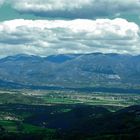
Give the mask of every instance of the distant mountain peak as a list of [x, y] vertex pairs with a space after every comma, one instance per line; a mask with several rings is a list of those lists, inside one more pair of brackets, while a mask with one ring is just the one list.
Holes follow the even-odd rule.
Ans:
[[16, 54], [18, 55], [8, 56], [4, 58], [0, 59], [0, 61], [20, 61], [23, 60], [21, 61], [26, 60], [32, 59], [30, 60], [37, 59], [41, 58], [41, 57], [33, 55], [25, 54]]
[[71, 60], [81, 55], [79, 54], [80, 55], [76, 54], [60, 54], [56, 55], [51, 55], [47, 57], [46, 56], [46, 60], [54, 63], [63, 63], [67, 61]]

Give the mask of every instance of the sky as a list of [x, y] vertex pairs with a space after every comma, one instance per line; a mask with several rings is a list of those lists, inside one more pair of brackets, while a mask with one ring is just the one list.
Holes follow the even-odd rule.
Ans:
[[52, 55], [56, 54], [79, 53], [91, 53], [95, 52], [110, 53], [116, 53], [136, 55], [140, 55], [140, 0], [74, 0], [0, 0], [0, 57], [19, 54], [26, 54], [44, 56]]

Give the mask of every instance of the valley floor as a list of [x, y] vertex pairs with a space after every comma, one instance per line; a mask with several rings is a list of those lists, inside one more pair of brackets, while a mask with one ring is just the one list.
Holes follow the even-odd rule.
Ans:
[[94, 93], [82, 93], [71, 91], [56, 91], [34, 90], [7, 90], [1, 89], [0, 92], [0, 140], [28, 140], [32, 139], [37, 140], [94, 140], [130, 140], [134, 139], [139, 140], [140, 138], [140, 94], [134, 94]]

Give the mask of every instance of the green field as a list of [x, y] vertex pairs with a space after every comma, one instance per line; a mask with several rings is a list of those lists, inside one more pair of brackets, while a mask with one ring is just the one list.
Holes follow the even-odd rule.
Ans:
[[[89, 93], [69, 91], [57, 91], [35, 90], [0, 90], [0, 139], [13, 140], [16, 138], [19, 140], [27, 140], [31, 139], [38, 140], [80, 140], [131, 140], [131, 138], [139, 139], [140, 118], [140, 95], [138, 94], [102, 93]], [[87, 135], [86, 131], [89, 131], [89, 135]], [[123, 128], [122, 130], [119, 128]]]
[[18, 91], [12, 90], [14, 91], [10, 90], [8, 91], [0, 90], [0, 96], [1, 96], [0, 100], [0, 104], [18, 103], [39, 105], [52, 104], [79, 104], [98, 105], [115, 106], [126, 107], [132, 105], [136, 105], [140, 104], [140, 94], [129, 94], [111, 93], [87, 93], [81, 92], [83, 93], [71, 91], [54, 91], [36, 90], [16, 90]]

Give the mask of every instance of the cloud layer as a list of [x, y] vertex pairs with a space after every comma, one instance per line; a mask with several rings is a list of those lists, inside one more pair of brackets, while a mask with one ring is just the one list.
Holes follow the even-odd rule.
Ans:
[[88, 20], [81, 19], [73, 20], [30, 20], [19, 19], [8, 21], [0, 22], [0, 55], [3, 57], [8, 55], [12, 55], [22, 53], [26, 53], [30, 54], [46, 56], [51, 54], [70, 53], [85, 53], [98, 52], [128, 53], [139, 54], [140, 48], [139, 27], [134, 23], [129, 22], [124, 19], [117, 18], [113, 20], [106, 19]]
[[90, 19], [99, 17], [114, 16], [118, 16], [127, 13], [134, 14], [138, 14], [139, 16], [140, 10], [140, 1], [138, 0], [93, 0], [7, 0], [0, 0], [0, 1], [4, 1], [4, 3], [8, 3], [9, 4], [15, 9], [21, 13], [26, 13], [33, 14], [38, 16], [51, 17], [73, 18], [88, 18]]

